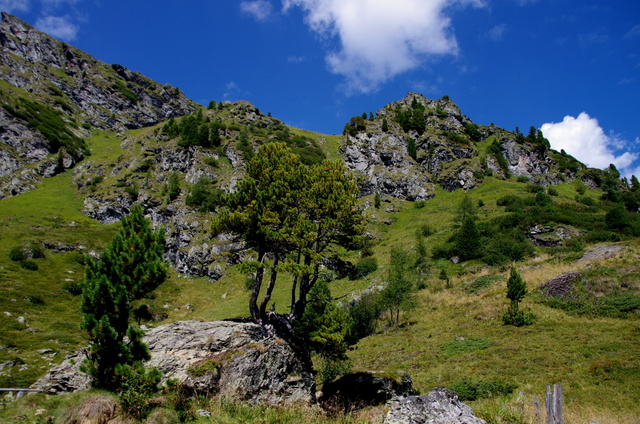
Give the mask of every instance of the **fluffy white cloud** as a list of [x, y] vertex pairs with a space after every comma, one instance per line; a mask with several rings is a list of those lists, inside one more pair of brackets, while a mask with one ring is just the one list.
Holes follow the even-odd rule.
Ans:
[[27, 11], [29, 8], [29, 4], [30, 4], [29, 0], [0, 0], [0, 11], [11, 13], [15, 11]]
[[577, 118], [570, 116], [565, 116], [562, 122], [556, 123], [546, 123], [542, 125], [541, 130], [550, 143], [552, 148], [559, 151], [562, 149], [582, 162], [591, 167], [604, 169], [613, 163], [625, 175], [624, 169], [628, 167], [638, 158], [637, 154], [627, 151], [616, 156], [614, 150], [624, 150], [627, 143], [616, 136], [607, 136], [595, 118], [591, 118], [587, 113], [583, 112]]
[[269, 1], [265, 0], [256, 0], [252, 1], [242, 1], [240, 4], [240, 8], [243, 12], [248, 14], [252, 16], [258, 20], [265, 20], [271, 15], [272, 11], [272, 5]]
[[381, 83], [388, 80], [401, 73], [415, 68], [432, 55], [454, 55], [458, 53], [458, 44], [452, 31], [450, 18], [445, 13], [446, 9], [454, 5], [474, 5], [479, 7], [484, 5], [483, 0], [282, 0], [285, 11], [292, 7], [300, 7], [306, 14], [306, 23], [323, 38], [330, 40], [337, 38], [339, 42], [339, 48], [328, 52], [326, 59], [330, 70], [334, 73], [344, 75], [351, 88], [363, 92], [371, 91]]
[[75, 41], [78, 29], [77, 25], [73, 24], [67, 16], [62, 17], [54, 16], [46, 16], [37, 20], [34, 26], [39, 30], [62, 40], [67, 41]]

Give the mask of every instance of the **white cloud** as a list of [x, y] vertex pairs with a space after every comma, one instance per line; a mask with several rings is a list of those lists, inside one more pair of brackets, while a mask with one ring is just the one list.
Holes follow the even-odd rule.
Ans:
[[77, 25], [72, 23], [67, 16], [62, 17], [54, 16], [48, 16], [38, 19], [34, 25], [38, 30], [65, 41], [75, 41], [78, 29]]
[[272, 11], [272, 5], [269, 1], [265, 0], [256, 0], [252, 1], [241, 1], [240, 6], [241, 11], [250, 15], [256, 19], [261, 21], [267, 19], [271, 15]]
[[285, 11], [293, 7], [300, 7], [306, 14], [305, 20], [312, 30], [327, 40], [339, 40], [339, 48], [327, 52], [326, 60], [331, 72], [345, 76], [350, 89], [366, 92], [376, 89], [378, 85], [399, 74], [417, 67], [431, 56], [446, 55], [455, 55], [460, 51], [452, 29], [451, 20], [445, 13], [446, 9], [454, 5], [472, 5], [480, 7], [484, 5], [483, 0], [282, 0]]
[[603, 169], [613, 163], [625, 175], [624, 169], [630, 166], [638, 158], [638, 154], [627, 151], [616, 156], [614, 150], [624, 150], [628, 144], [618, 136], [614, 134], [607, 136], [595, 118], [591, 118], [587, 113], [583, 112], [577, 118], [570, 116], [565, 116], [562, 122], [556, 123], [546, 123], [542, 125], [541, 130], [550, 143], [552, 148], [559, 151], [564, 150], [588, 166]]
[[0, 11], [8, 13], [12, 13], [15, 11], [25, 11], [29, 10], [29, 4], [30, 4], [29, 0], [0, 0]]
[[500, 24], [495, 26], [490, 29], [487, 35], [490, 40], [495, 41], [499, 41], [503, 40], [504, 36], [508, 29], [508, 26], [505, 24]]

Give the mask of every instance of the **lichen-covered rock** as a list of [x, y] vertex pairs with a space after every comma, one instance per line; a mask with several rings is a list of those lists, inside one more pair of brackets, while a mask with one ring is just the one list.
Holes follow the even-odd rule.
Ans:
[[[275, 336], [264, 327], [253, 323], [222, 321], [211, 322], [183, 321], [160, 326], [148, 331], [144, 339], [150, 349], [151, 357], [146, 366], [157, 367], [163, 374], [163, 380], [176, 379], [185, 389], [201, 394], [212, 395], [216, 394], [236, 400], [253, 404], [261, 403], [274, 405], [279, 404], [309, 403], [315, 400], [315, 381], [308, 364], [286, 341]], [[89, 377], [78, 370], [85, 352], [78, 352], [75, 356], [64, 361], [32, 386], [53, 393], [86, 389], [89, 385]]]
[[411, 396], [403, 398], [395, 398], [390, 401], [390, 410], [385, 417], [384, 424], [485, 424], [486, 422], [473, 414], [471, 408], [459, 401], [457, 394], [450, 390], [440, 387], [433, 389], [429, 394], [422, 396]]
[[115, 398], [107, 396], [93, 396], [84, 400], [76, 407], [67, 412], [60, 422], [63, 424], [107, 424], [113, 422], [118, 412], [118, 404]]

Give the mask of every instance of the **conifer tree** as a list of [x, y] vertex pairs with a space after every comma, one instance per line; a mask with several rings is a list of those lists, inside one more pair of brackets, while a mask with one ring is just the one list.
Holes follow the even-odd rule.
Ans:
[[[338, 245], [349, 246], [363, 233], [362, 217], [356, 206], [358, 187], [343, 165], [337, 162], [325, 161], [307, 168], [300, 161], [299, 157], [283, 143], [269, 143], [260, 147], [257, 154], [247, 165], [247, 176], [239, 183], [236, 191], [226, 197], [225, 204], [214, 223], [213, 232], [227, 231], [239, 234], [257, 254], [256, 260], [244, 262], [243, 267], [254, 275], [249, 304], [250, 316], [257, 322], [264, 323], [267, 319], [266, 309], [281, 269], [294, 275], [293, 285], [291, 289], [291, 311], [288, 318], [293, 321], [303, 316], [308, 294], [319, 278], [323, 259], [330, 254], [333, 247]], [[262, 284], [267, 271], [270, 277], [265, 290]], [[258, 303], [261, 293], [263, 299]]]
[[114, 391], [118, 389], [118, 367], [133, 365], [149, 358], [148, 347], [142, 342], [143, 332], [136, 326], [130, 326], [129, 321], [132, 310], [132, 301], [139, 299], [153, 290], [167, 278], [167, 267], [162, 258], [164, 251], [164, 240], [163, 231], [152, 231], [149, 220], [144, 218], [142, 206], [137, 205], [132, 208], [131, 214], [122, 220], [122, 228], [114, 237], [98, 259], [88, 258], [81, 308], [83, 315], [82, 328], [87, 331], [90, 344], [87, 361], [83, 364], [83, 368], [92, 378], [93, 387]]
[[519, 304], [527, 293], [526, 283], [522, 278], [514, 267], [512, 267], [510, 273], [510, 277], [507, 283], [507, 293], [506, 297], [510, 300], [510, 305], [503, 317], [503, 322], [507, 325], [522, 326], [532, 324], [534, 316], [530, 313], [525, 313], [519, 309]]

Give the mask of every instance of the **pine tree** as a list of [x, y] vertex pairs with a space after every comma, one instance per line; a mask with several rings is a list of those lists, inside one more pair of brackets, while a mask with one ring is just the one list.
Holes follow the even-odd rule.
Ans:
[[416, 306], [416, 300], [414, 294], [414, 286], [409, 276], [410, 256], [405, 250], [398, 248], [391, 249], [391, 260], [389, 270], [387, 285], [380, 293], [380, 304], [389, 313], [390, 321], [395, 326], [399, 325], [400, 317], [401, 312], [410, 310]]
[[510, 300], [510, 305], [503, 317], [503, 321], [505, 325], [523, 326], [532, 324], [534, 316], [532, 313], [525, 313], [519, 309], [519, 304], [527, 293], [526, 282], [521, 277], [515, 268], [516, 267], [512, 267], [510, 273], [510, 277], [507, 283], [507, 293], [506, 297]]
[[479, 257], [481, 252], [480, 234], [477, 228], [475, 220], [472, 216], [467, 216], [462, 223], [462, 225], [455, 236], [454, 247], [455, 253], [463, 260], [471, 260]]
[[[338, 245], [352, 247], [354, 242], [363, 232], [362, 217], [357, 206], [358, 186], [340, 162], [325, 161], [307, 168], [300, 161], [299, 157], [282, 143], [269, 143], [260, 147], [257, 154], [247, 165], [247, 175], [238, 185], [238, 189], [227, 197], [214, 226], [214, 232], [227, 231], [241, 235], [247, 245], [257, 253], [257, 260], [245, 262], [242, 268], [253, 273], [254, 277], [249, 303], [250, 316], [257, 322], [264, 323], [268, 320], [266, 310], [281, 269], [294, 275], [291, 291], [291, 310], [288, 319], [295, 321], [303, 316], [309, 292], [319, 279], [323, 259], [331, 253], [332, 248]], [[265, 290], [262, 284], [267, 271], [270, 277]]]
[[91, 375], [93, 387], [110, 390], [117, 390], [119, 386], [118, 369], [123, 373], [122, 366], [130, 366], [149, 358], [148, 347], [142, 342], [143, 332], [138, 327], [129, 325], [133, 301], [139, 299], [153, 290], [167, 278], [167, 267], [162, 258], [164, 251], [164, 231], [153, 231], [149, 221], [144, 218], [142, 206], [137, 205], [132, 208], [131, 214], [122, 220], [122, 228], [115, 236], [98, 259], [88, 258], [81, 307], [83, 315], [82, 328], [87, 331], [90, 344], [87, 361], [83, 364], [84, 371]]

